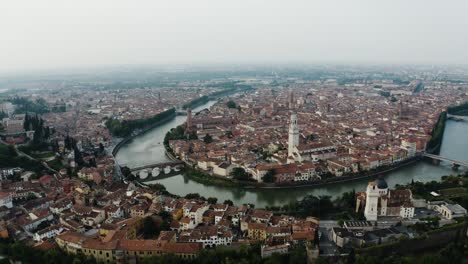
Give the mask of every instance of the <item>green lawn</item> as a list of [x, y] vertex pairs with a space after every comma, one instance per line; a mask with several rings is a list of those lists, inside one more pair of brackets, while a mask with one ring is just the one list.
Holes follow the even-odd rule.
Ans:
[[450, 188], [442, 189], [439, 191], [441, 195], [447, 198], [452, 198], [466, 196], [467, 194], [467, 189], [463, 187], [456, 187], [454, 188]]
[[29, 155], [37, 159], [46, 159], [54, 156], [56, 154], [50, 151], [46, 151], [44, 152], [33, 152]]
[[29, 160], [29, 159], [25, 157], [13, 156], [11, 153], [10, 147], [2, 144], [0, 144], [0, 167], [20, 167], [26, 170], [28, 170], [33, 171], [37, 173], [41, 172], [44, 168], [39, 162]]
[[64, 167], [60, 160], [56, 158], [54, 160], [47, 162], [48, 165], [55, 170], [59, 171], [61, 169]]

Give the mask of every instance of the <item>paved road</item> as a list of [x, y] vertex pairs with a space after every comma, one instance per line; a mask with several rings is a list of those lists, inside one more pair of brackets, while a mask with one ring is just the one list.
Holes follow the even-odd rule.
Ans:
[[319, 222], [320, 228], [323, 228], [330, 229], [334, 227], [339, 227], [338, 222], [339, 221], [333, 220], [320, 220], [320, 224]]
[[330, 232], [331, 228], [329, 229], [324, 227], [320, 227], [319, 229], [320, 235], [319, 243], [320, 253], [321, 256], [329, 256], [340, 255], [340, 250], [331, 239], [331, 237]]

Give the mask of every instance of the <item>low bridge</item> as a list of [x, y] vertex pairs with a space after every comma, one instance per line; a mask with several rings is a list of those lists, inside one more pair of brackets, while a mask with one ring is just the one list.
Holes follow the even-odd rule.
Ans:
[[444, 157], [437, 155], [427, 153], [423, 153], [423, 156], [426, 157], [436, 160], [445, 161], [452, 163], [454, 167], [462, 166], [467, 167], [468, 167], [468, 162], [465, 162], [452, 159]]
[[159, 163], [147, 165], [139, 167], [133, 168], [131, 170], [132, 172], [139, 171], [146, 169], [151, 169], [158, 168], [161, 170], [162, 170], [168, 167], [172, 169], [176, 168], [180, 168], [184, 166], [185, 164], [184, 162], [180, 161], [171, 161], [169, 162]]
[[[177, 108], [176, 110], [176, 114], [182, 116], [186, 116], [187, 114], [187, 110], [185, 110], [181, 108]], [[202, 112], [206, 109], [209, 109], [207, 108], [203, 109], [198, 111], [192, 112], [192, 115], [197, 115]]]
[[447, 114], [447, 118], [454, 120], [458, 122], [464, 121], [468, 121], [467, 116], [461, 116], [457, 115]]

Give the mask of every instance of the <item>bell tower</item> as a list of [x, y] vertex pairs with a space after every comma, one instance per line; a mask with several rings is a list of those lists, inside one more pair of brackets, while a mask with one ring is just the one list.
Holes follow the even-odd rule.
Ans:
[[366, 201], [364, 213], [365, 216], [367, 221], [377, 221], [378, 211], [378, 201], [380, 196], [379, 194], [379, 190], [377, 185], [376, 182], [369, 182], [366, 192]]
[[288, 156], [293, 156], [294, 150], [295, 147], [299, 145], [299, 131], [297, 121], [297, 115], [293, 113], [294, 114], [291, 114], [289, 127], [288, 138]]
[[190, 134], [192, 127], [192, 111], [190, 105], [187, 110], [187, 114], [186, 127], [186, 134]]

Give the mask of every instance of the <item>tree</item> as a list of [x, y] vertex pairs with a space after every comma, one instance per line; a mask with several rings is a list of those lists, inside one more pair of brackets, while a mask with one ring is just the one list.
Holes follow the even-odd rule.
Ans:
[[74, 154], [75, 162], [80, 166], [82, 166], [84, 162], [83, 157], [81, 152], [76, 145], [75, 145], [73, 149], [74, 150]]
[[337, 224], [342, 227], [343, 227], [344, 223], [344, 220], [343, 219], [339, 219], [337, 222]]
[[8, 145], [8, 152], [7, 152], [10, 157], [14, 157], [18, 156], [18, 154], [14, 145]]
[[99, 152], [102, 153], [103, 153], [105, 149], [103, 144], [101, 143], [99, 143]]
[[203, 139], [204, 142], [208, 144], [213, 142], [213, 139], [211, 135], [210, 134], [206, 134], [204, 138]]
[[227, 205], [232, 206], [234, 205], [233, 201], [232, 201], [228, 199], [224, 201], [223, 204]]
[[266, 174], [262, 177], [263, 182], [270, 183], [276, 182], [275, 181], [276, 179], [274, 170], [270, 170], [272, 169], [268, 170]]
[[199, 199], [201, 198], [200, 194], [196, 193], [189, 193], [184, 197], [187, 199]]
[[97, 167], [96, 160], [94, 157], [90, 159], [87, 165], [87, 167]]
[[226, 104], [228, 108], [235, 109], [237, 107], [235, 102], [231, 100], [226, 103]]
[[314, 141], [316, 138], [317, 137], [313, 134], [308, 135], [306, 138], [308, 141]]
[[243, 168], [234, 168], [231, 173], [231, 175], [234, 179], [243, 181], [248, 180], [249, 180], [250, 176]]
[[[159, 212], [158, 215], [161, 219], [162, 220], [159, 227], [160, 231], [166, 231], [170, 230], [170, 225], [173, 219], [171, 213], [168, 212], [163, 210], [164, 211]], [[159, 233], [158, 234], [159, 236]]]
[[160, 231], [158, 226], [154, 221], [152, 217], [148, 216], [143, 219], [143, 223], [142, 232], [145, 239], [153, 238], [154, 237], [159, 234]]
[[208, 203], [211, 204], [216, 204], [218, 199], [214, 197], [209, 197], [207, 200]]
[[317, 216], [319, 217], [325, 215], [333, 209], [333, 204], [330, 196], [321, 196], [317, 197], [312, 195], [306, 195], [302, 200], [297, 203], [297, 213], [302, 217], [313, 216]]
[[356, 261], [356, 257], [354, 248], [351, 248], [351, 252], [350, 250], [349, 254], [347, 258], [347, 262], [345, 263], [350, 264], [354, 264]]
[[127, 180], [131, 181], [135, 180], [136, 176], [132, 174], [131, 170], [127, 166], [123, 166], [122, 168], [121, 166], [121, 171], [123, 175]]
[[197, 140], [198, 138], [197, 134], [195, 133], [197, 132], [193, 132], [189, 134], [188, 139], [191, 140]]

